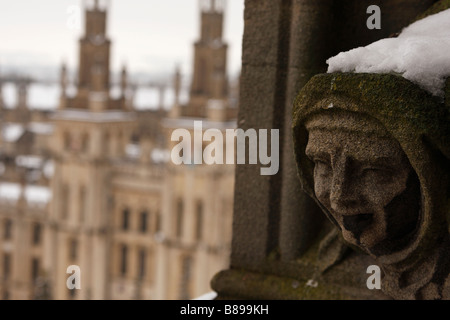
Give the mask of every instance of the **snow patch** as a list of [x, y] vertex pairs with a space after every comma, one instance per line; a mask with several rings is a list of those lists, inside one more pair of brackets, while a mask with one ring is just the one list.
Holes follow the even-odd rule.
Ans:
[[25, 189], [25, 197], [28, 203], [33, 203], [46, 204], [50, 202], [52, 195], [52, 193], [50, 189], [46, 187], [36, 186], [26, 186]]
[[46, 187], [42, 186], [28, 185], [23, 188], [20, 184], [16, 183], [0, 183], [0, 200], [5, 200], [9, 201], [14, 202], [18, 201], [23, 191], [27, 203], [32, 204], [41, 204], [45, 205], [49, 203], [52, 197], [52, 193], [50, 189]]
[[218, 296], [216, 292], [211, 292], [207, 293], [201, 296], [194, 299], [192, 300], [214, 300]]
[[137, 144], [131, 144], [131, 143], [127, 145], [125, 151], [126, 155], [130, 158], [136, 159], [140, 157], [141, 153], [141, 149], [139, 145]]
[[40, 169], [43, 163], [43, 161], [42, 157], [38, 156], [33, 156], [31, 155], [27, 156], [21, 155], [23, 156], [18, 156], [16, 159], [16, 165], [20, 167], [24, 167], [30, 169]]
[[154, 149], [151, 154], [151, 157], [154, 163], [158, 164], [161, 163], [166, 163], [170, 161], [170, 151], [168, 150], [158, 149]]
[[24, 127], [22, 125], [18, 124], [5, 124], [3, 128], [1, 133], [4, 141], [7, 142], [15, 142], [22, 136], [25, 131]]
[[33, 133], [41, 135], [51, 135], [54, 131], [54, 125], [49, 123], [45, 123], [33, 122], [28, 125], [28, 130], [32, 132]]
[[[57, 119], [75, 121], [100, 122], [114, 122], [131, 121], [135, 120], [133, 114], [128, 112], [116, 111], [93, 112], [87, 110], [67, 109], [56, 112], [56, 114], [52, 116], [53, 119]], [[101, 93], [95, 98], [102, 99], [105, 98]]]
[[0, 199], [14, 200], [16, 201], [20, 197], [21, 189], [20, 185], [19, 184], [11, 183], [1, 183], [0, 186]]
[[377, 41], [365, 47], [356, 48], [346, 52], [342, 52], [327, 60], [329, 73], [338, 72], [373, 73], [396, 73], [415, 83], [435, 96], [444, 97], [445, 78], [450, 76], [450, 9], [448, 9], [418, 21], [405, 28], [397, 38], [388, 38]]
[[49, 179], [53, 177], [55, 168], [54, 169], [54, 164], [53, 160], [48, 160], [44, 165], [43, 169], [43, 173], [46, 178]]

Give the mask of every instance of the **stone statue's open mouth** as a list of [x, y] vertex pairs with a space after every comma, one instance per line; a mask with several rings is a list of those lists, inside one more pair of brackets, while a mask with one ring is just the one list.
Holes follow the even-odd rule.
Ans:
[[369, 213], [365, 214], [363, 214], [347, 215], [343, 216], [343, 225], [345, 229], [353, 233], [355, 237], [355, 238], [359, 238], [359, 236], [368, 226], [372, 224], [373, 218], [373, 214]]

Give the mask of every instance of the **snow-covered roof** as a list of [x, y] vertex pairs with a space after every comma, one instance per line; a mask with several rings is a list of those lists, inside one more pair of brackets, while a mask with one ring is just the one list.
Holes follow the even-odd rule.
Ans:
[[[1, 129], [2, 139], [6, 142], [17, 142], [20, 137], [25, 133], [25, 129], [24, 125], [16, 123], [3, 123]], [[25, 128], [29, 131], [35, 134], [42, 135], [51, 135], [54, 130], [54, 124], [44, 123], [33, 122], [28, 124], [29, 125]]]
[[377, 41], [365, 47], [360, 47], [346, 52], [342, 52], [326, 61], [329, 65], [328, 72], [382, 73], [399, 73], [405, 78], [417, 84], [432, 94], [443, 98], [444, 92], [445, 78], [450, 76], [450, 9], [438, 13], [427, 17], [412, 24], [403, 30], [397, 38], [388, 38]]
[[23, 125], [10, 123], [4, 123], [2, 127], [1, 133], [2, 135], [2, 139], [6, 142], [15, 142], [22, 136], [25, 131]]
[[72, 84], [69, 84], [66, 89], [66, 94], [68, 97], [72, 97], [76, 96], [77, 92], [77, 88], [76, 85]]
[[59, 99], [61, 90], [59, 85], [55, 84], [49, 85], [38, 83], [34, 83], [30, 85], [28, 93], [28, 104], [30, 109], [48, 110], [52, 110], [56, 109], [59, 103]]
[[98, 122], [98, 123], [107, 122], [116, 122], [131, 121], [135, 120], [134, 114], [129, 112], [115, 111], [91, 112], [93, 111], [71, 109], [67, 109], [56, 112], [52, 117], [55, 119], [75, 121]]
[[[156, 164], [167, 163], [170, 159], [170, 151], [165, 149], [162, 149], [156, 148], [152, 150], [151, 149], [150, 154], [151, 160]], [[137, 159], [141, 156], [142, 150], [142, 149], [139, 144], [128, 144], [126, 147], [126, 156], [132, 159]]]
[[50, 123], [30, 122], [27, 128], [30, 132], [40, 135], [51, 135], [54, 131], [54, 125]]
[[[158, 88], [154, 87], [155, 88], [145, 87], [141, 87], [135, 92], [134, 103], [135, 110], [155, 109], [159, 109], [160, 97], [160, 92]], [[168, 87], [164, 92], [163, 106], [166, 110], [172, 108], [175, 102], [175, 92], [172, 87]], [[189, 99], [189, 94], [188, 90], [184, 89], [180, 91], [180, 104], [185, 104]]]
[[[56, 83], [52, 84], [48, 84], [36, 82], [29, 85], [28, 90], [27, 102], [30, 109], [43, 110], [56, 110], [59, 104], [59, 100], [61, 92], [60, 86]], [[157, 87], [138, 87], [134, 96], [134, 106], [136, 110], [155, 109], [159, 108], [160, 92]], [[2, 94], [5, 106], [9, 109], [14, 109], [17, 104], [17, 88], [15, 84], [8, 82], [2, 85]], [[164, 91], [164, 98], [163, 103], [165, 109], [170, 109], [173, 105], [175, 101], [175, 93], [173, 88], [169, 86]], [[113, 85], [110, 90], [111, 98], [116, 99], [121, 96], [121, 89], [119, 85]], [[189, 99], [189, 90], [183, 87], [180, 93], [180, 104], [185, 104]], [[66, 94], [70, 97], [74, 97], [77, 92], [77, 87], [72, 84], [67, 87]], [[101, 101], [107, 98], [95, 92], [90, 98]], [[131, 98], [133, 93], [129, 89], [126, 94], [126, 98]]]
[[21, 191], [21, 188], [19, 184], [13, 183], [0, 183], [0, 199], [14, 200], [15, 201], [19, 199]]
[[[27, 103], [30, 109], [45, 110], [52, 110], [56, 109], [59, 103], [60, 89], [59, 85], [55, 84], [50, 84], [50, 85], [39, 83], [31, 83], [28, 88]], [[2, 93], [5, 106], [9, 109], [13, 109], [16, 108], [18, 102], [17, 91], [17, 87], [14, 83], [6, 82], [2, 87]]]
[[5, 200], [10, 202], [14, 202], [18, 201], [23, 191], [25, 199], [29, 204], [39, 204], [44, 205], [49, 203], [52, 197], [52, 193], [50, 189], [46, 187], [42, 186], [28, 185], [24, 187], [24, 191], [20, 184], [16, 183], [0, 183], [0, 200]]
[[39, 156], [27, 155], [28, 156], [23, 155], [21, 156], [16, 157], [15, 161], [17, 166], [22, 167], [24, 167], [30, 169], [37, 169], [41, 168], [44, 162], [43, 158]]
[[4, 83], [2, 87], [2, 93], [3, 101], [7, 109], [8, 108], [14, 108], [17, 104], [17, 89], [15, 85], [11, 83]]
[[134, 101], [135, 108], [139, 110], [142, 109], [157, 109], [159, 106], [159, 90], [155, 88], [141, 88], [136, 91]]

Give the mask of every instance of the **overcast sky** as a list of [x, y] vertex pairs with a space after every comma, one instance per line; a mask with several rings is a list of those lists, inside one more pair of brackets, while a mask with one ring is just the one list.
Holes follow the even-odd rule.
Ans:
[[[116, 72], [125, 62], [131, 72], [141, 72], [153, 74], [170, 73], [175, 69], [176, 64], [180, 64], [183, 74], [190, 74], [192, 65], [193, 43], [199, 36], [199, 0], [110, 0], [110, 6], [108, 24], [108, 35], [113, 40], [111, 68]], [[84, 0], [0, 0], [0, 68], [5, 69], [12, 66], [31, 67], [60, 65], [62, 61], [66, 61], [70, 68], [76, 68], [78, 64], [78, 40], [84, 29], [84, 10], [83, 10], [81, 29], [77, 28], [76, 19], [77, 8], [83, 8]], [[225, 31], [224, 37], [230, 47], [228, 55], [229, 71], [232, 75], [239, 73], [241, 62], [241, 45], [242, 41], [244, 0], [228, 0], [226, 4]]]

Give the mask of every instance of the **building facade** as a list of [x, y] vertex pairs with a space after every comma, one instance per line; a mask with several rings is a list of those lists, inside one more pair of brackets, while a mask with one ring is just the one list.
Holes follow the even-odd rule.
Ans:
[[[126, 68], [122, 69], [119, 95], [111, 95], [110, 62], [111, 43], [107, 33], [107, 10], [96, 1], [86, 9], [85, 32], [79, 43], [80, 49], [76, 95], [69, 95], [67, 88], [69, 80], [66, 65], [61, 67], [60, 100], [58, 109], [45, 115], [41, 124], [51, 127], [44, 140], [38, 133], [26, 152], [19, 149], [21, 136], [15, 141], [3, 143], [8, 134], [2, 129], [2, 164], [11, 167], [3, 170], [0, 183], [0, 222], [2, 226], [0, 237], [0, 291], [5, 299], [189, 299], [211, 291], [209, 283], [214, 273], [227, 266], [231, 239], [231, 223], [234, 186], [234, 165], [175, 165], [170, 161], [171, 133], [178, 127], [193, 131], [194, 121], [202, 121], [206, 128], [226, 129], [235, 127], [236, 108], [229, 100], [226, 66], [227, 45], [222, 41], [223, 5], [213, 0], [201, 7], [201, 38], [195, 44], [194, 70], [189, 102], [183, 106], [177, 98], [171, 111], [136, 111], [128, 93], [129, 86]], [[37, 153], [34, 141], [41, 141], [47, 160], [51, 162], [51, 171], [45, 181], [31, 181], [17, 172], [17, 157]], [[67, 286], [67, 267], [77, 265], [81, 272], [81, 289], [69, 290]], [[30, 119], [18, 114], [27, 107], [7, 111], [28, 125]], [[180, 75], [177, 71], [174, 83], [175, 93], [179, 97]], [[18, 125], [12, 115], [8, 115], [8, 125]], [[43, 165], [34, 171], [43, 170]]]

